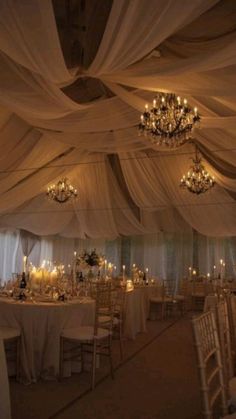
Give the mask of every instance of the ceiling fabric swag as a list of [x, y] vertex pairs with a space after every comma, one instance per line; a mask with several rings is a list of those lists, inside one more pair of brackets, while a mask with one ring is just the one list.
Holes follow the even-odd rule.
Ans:
[[[60, 18], [57, 14], [59, 4], [37, 0], [16, 2], [7, 0], [0, 4], [0, 143], [2, 152], [0, 158], [0, 226], [19, 228], [41, 235], [56, 234], [66, 237], [114, 238], [118, 236], [148, 234], [154, 231], [186, 231], [192, 227], [203, 234], [219, 236], [236, 234], [235, 225], [236, 207], [234, 198], [236, 157], [236, 86], [235, 79], [236, 59], [235, 55], [236, 33], [235, 26], [236, 8], [234, 0], [218, 1], [214, 0], [178, 1], [150, 0], [147, 4], [141, 0], [114, 0], [103, 21], [104, 29], [91, 11], [91, 5], [78, 17], [77, 26], [90, 16], [85, 33], [76, 32], [80, 46], [84, 48], [84, 61], [81, 53], [74, 65], [68, 65], [68, 56], [73, 55], [60, 32]], [[187, 98], [191, 107], [197, 107], [201, 118], [200, 128], [194, 130], [193, 136], [202, 154], [205, 168], [216, 177], [216, 185], [203, 196], [196, 197], [179, 188], [180, 179], [190, 166], [194, 148], [191, 144], [165, 151], [138, 135], [137, 127], [145, 104], [152, 102], [156, 92], [173, 93]], [[61, 177], [68, 177], [78, 192], [78, 200], [65, 208], [56, 207], [46, 199], [45, 192], [49, 184], [58, 182]], [[97, 49], [90, 49], [97, 24], [100, 42]], [[86, 61], [89, 53], [91, 60]]]

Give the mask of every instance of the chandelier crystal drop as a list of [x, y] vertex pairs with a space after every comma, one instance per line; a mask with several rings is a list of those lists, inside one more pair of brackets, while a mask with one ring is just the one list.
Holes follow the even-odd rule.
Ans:
[[77, 190], [70, 184], [68, 179], [66, 178], [61, 178], [63, 179], [59, 180], [57, 184], [50, 185], [47, 189], [47, 196], [48, 196], [50, 200], [55, 201], [60, 204], [65, 203], [69, 200], [77, 197]]
[[152, 143], [159, 145], [163, 145], [167, 147], [178, 147], [191, 138], [191, 134], [193, 129], [200, 120], [197, 108], [192, 109], [188, 104], [186, 99], [182, 99], [174, 94], [170, 93], [165, 94], [158, 94], [153, 100], [153, 104], [150, 110], [148, 104], [145, 105], [145, 109], [140, 118], [139, 129], [139, 133], [148, 137]]
[[208, 173], [202, 163], [202, 159], [201, 159], [198, 151], [196, 147], [196, 151], [195, 158], [191, 159], [193, 160], [193, 164], [190, 168], [187, 174], [182, 177], [181, 181], [180, 186], [184, 188], [187, 188], [190, 192], [198, 195], [207, 191], [215, 185], [215, 178]]

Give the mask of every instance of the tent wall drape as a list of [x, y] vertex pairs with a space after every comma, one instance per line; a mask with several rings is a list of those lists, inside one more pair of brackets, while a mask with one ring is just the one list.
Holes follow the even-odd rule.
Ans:
[[[36, 266], [40, 266], [44, 260], [64, 264], [66, 272], [70, 272], [74, 251], [80, 254], [84, 249], [91, 250], [95, 248], [98, 253], [105, 256], [108, 261], [116, 265], [118, 275], [122, 270], [122, 265], [125, 264], [127, 274], [130, 274], [133, 263], [141, 269], [149, 268], [149, 274], [162, 279], [172, 279], [177, 282], [182, 278], [188, 276], [188, 266], [194, 267], [201, 274], [205, 275], [209, 273], [213, 276], [213, 266], [216, 266], [215, 274], [219, 272], [221, 258], [226, 262], [225, 274], [228, 279], [236, 275], [236, 237], [216, 238], [204, 236], [190, 230], [182, 233], [160, 233], [119, 238], [114, 240], [96, 239], [65, 239], [58, 236], [39, 237], [33, 250], [29, 255], [29, 262]], [[23, 267], [23, 255], [20, 243], [20, 231], [4, 231], [0, 232], [0, 259], [1, 263], [0, 276], [3, 282], [9, 280], [14, 272], [21, 272]]]

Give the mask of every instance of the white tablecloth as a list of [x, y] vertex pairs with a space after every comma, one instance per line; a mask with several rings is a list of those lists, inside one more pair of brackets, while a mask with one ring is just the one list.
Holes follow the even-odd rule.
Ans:
[[124, 336], [130, 339], [134, 339], [138, 333], [146, 332], [146, 321], [148, 317], [149, 311], [149, 299], [155, 292], [155, 286], [149, 285], [147, 286], [141, 286], [133, 290], [126, 293], [125, 303], [124, 328]]
[[94, 301], [85, 298], [83, 301], [79, 300], [66, 303], [61, 302], [55, 303], [42, 303], [16, 302], [11, 299], [0, 299], [0, 326], [17, 327], [21, 329], [22, 336], [21, 343], [21, 362], [22, 372], [21, 370], [22, 381], [26, 383], [34, 382], [40, 377], [48, 379], [58, 376], [59, 368], [60, 335], [63, 328], [84, 325], [92, 325], [94, 321], [95, 305]]

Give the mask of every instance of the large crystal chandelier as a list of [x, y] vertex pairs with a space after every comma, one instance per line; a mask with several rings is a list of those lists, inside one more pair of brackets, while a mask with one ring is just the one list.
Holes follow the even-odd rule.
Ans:
[[48, 187], [47, 190], [47, 195], [49, 199], [57, 202], [61, 204], [66, 202], [72, 198], [76, 198], [77, 196], [77, 191], [69, 182], [67, 178], [61, 178], [56, 185], [54, 184]]
[[193, 158], [193, 164], [190, 168], [187, 174], [182, 177], [181, 181], [180, 186], [188, 189], [189, 191], [198, 195], [205, 192], [214, 186], [215, 182], [215, 180], [214, 176], [212, 176], [206, 171], [201, 159], [197, 148], [196, 147], [195, 158]]
[[150, 110], [148, 104], [145, 105], [145, 111], [142, 113], [138, 131], [148, 137], [154, 144], [167, 146], [168, 147], [178, 147], [191, 137], [191, 133], [196, 123], [200, 121], [200, 117], [197, 108], [192, 109], [188, 104], [186, 99], [182, 99], [174, 94], [166, 94], [162, 93], [157, 95], [153, 100], [153, 104]]

